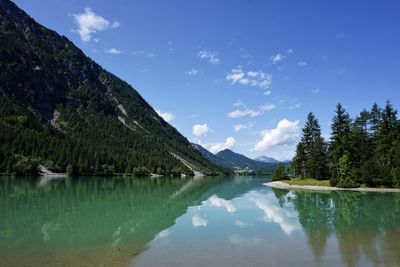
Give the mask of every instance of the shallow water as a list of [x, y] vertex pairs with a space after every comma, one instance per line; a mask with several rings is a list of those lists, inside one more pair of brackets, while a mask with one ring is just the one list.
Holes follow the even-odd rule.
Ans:
[[325, 192], [321, 193], [272, 189], [261, 185], [271, 178], [249, 178], [149, 179], [82, 177], [78, 179], [66, 179], [42, 182], [32, 179], [0, 179], [0, 266], [212, 266], [397, 266], [400, 262], [400, 193]]

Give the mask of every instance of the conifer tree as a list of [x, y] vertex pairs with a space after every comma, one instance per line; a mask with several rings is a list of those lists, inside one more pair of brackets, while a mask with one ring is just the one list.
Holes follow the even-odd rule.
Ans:
[[312, 113], [308, 113], [307, 122], [302, 130], [303, 134], [300, 142], [297, 148], [296, 155], [294, 161], [295, 172], [304, 178], [309, 178], [322, 179], [326, 178], [328, 166], [327, 165], [327, 156], [326, 152], [327, 146], [324, 140], [321, 135], [321, 128], [318, 121]]
[[284, 165], [280, 162], [279, 162], [276, 167], [275, 171], [274, 171], [272, 179], [273, 181], [286, 180], [289, 178], [285, 170]]
[[333, 171], [333, 175], [339, 175], [339, 170], [338, 161], [344, 154], [348, 149], [348, 145], [350, 130], [351, 120], [349, 115], [344, 108], [339, 102], [336, 107], [335, 114], [332, 121], [331, 128], [330, 154], [331, 158]]

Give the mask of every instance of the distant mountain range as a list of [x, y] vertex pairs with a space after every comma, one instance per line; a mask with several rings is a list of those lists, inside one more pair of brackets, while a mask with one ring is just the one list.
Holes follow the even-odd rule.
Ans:
[[216, 154], [210, 152], [199, 144], [193, 144], [192, 142], [193, 147], [197, 149], [203, 156], [210, 161], [215, 164], [233, 170], [239, 170], [247, 169], [251, 170], [256, 171], [264, 169], [270, 169], [275, 166], [278, 161], [272, 162], [264, 162], [251, 159], [241, 154], [234, 152], [230, 149], [226, 149], [221, 151]]
[[268, 163], [278, 163], [279, 161], [274, 158], [266, 156], [260, 156], [254, 159], [256, 161]]

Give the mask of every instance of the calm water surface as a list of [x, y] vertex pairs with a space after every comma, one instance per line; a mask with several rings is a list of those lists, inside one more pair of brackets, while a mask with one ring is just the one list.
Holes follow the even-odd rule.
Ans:
[[11, 179], [3, 177], [0, 182], [0, 266], [188, 266], [400, 266], [400, 194], [392, 193], [326, 192], [312, 192], [271, 189], [262, 185], [270, 177], [252, 178], [148, 179], [85, 177], [47, 181], [39, 181], [35, 179]]

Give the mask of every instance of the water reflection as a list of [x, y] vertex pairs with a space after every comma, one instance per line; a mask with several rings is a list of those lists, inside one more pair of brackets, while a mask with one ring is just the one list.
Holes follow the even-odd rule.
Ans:
[[287, 207], [286, 209], [282, 209], [275, 200], [270, 198], [270, 194], [251, 199], [259, 209], [261, 209], [264, 213], [263, 220], [266, 222], [273, 222], [279, 225], [282, 230], [285, 234], [289, 235], [296, 230], [300, 230], [297, 219], [297, 214], [295, 210], [291, 207]]
[[275, 196], [283, 206], [293, 204], [298, 214], [298, 219], [308, 239], [308, 243], [314, 254], [316, 262], [320, 263], [323, 257], [328, 257], [330, 252], [325, 250], [329, 238], [335, 238], [344, 265], [349, 266], [355, 266], [362, 263], [369, 263], [375, 265], [396, 266], [400, 261], [398, 250], [400, 243], [400, 194], [392, 193], [371, 193], [349, 192], [314, 193], [294, 190], [293, 197], [288, 196], [289, 190], [274, 189]]
[[215, 186], [207, 192], [208, 198], [198, 205], [190, 207], [184, 215], [177, 219], [176, 224], [169, 229], [169, 243], [161, 243], [155, 240], [149, 243], [149, 248], [133, 261], [134, 266], [266, 266], [396, 266], [400, 260], [398, 249], [400, 242], [400, 230], [398, 222], [400, 218], [400, 194], [388, 193], [330, 192], [317, 192], [295, 191], [268, 188], [261, 185], [262, 181], [255, 179], [235, 179]]
[[147, 180], [115, 178], [84, 177], [79, 179], [54, 180], [38, 186], [38, 181], [31, 179], [0, 179], [0, 266], [125, 266], [129, 264], [135, 266], [295, 266], [396, 266], [400, 261], [398, 250], [400, 246], [400, 193], [320, 192], [293, 191], [267, 188], [261, 184], [270, 178], [235, 178], [167, 179], [159, 178]]
[[[160, 178], [148, 180], [127, 178], [82, 177], [78, 179], [68, 179], [38, 182], [34, 179], [0, 179], [0, 257], [2, 266], [120, 266], [128, 264], [132, 256], [146, 249], [146, 244], [155, 238], [167, 237], [169, 227], [175, 223], [175, 219], [185, 213], [189, 206], [198, 204], [209, 196], [202, 197], [203, 193], [220, 181], [215, 178], [206, 178], [195, 182], [191, 179], [172, 179]], [[179, 191], [179, 195], [174, 194]]]

